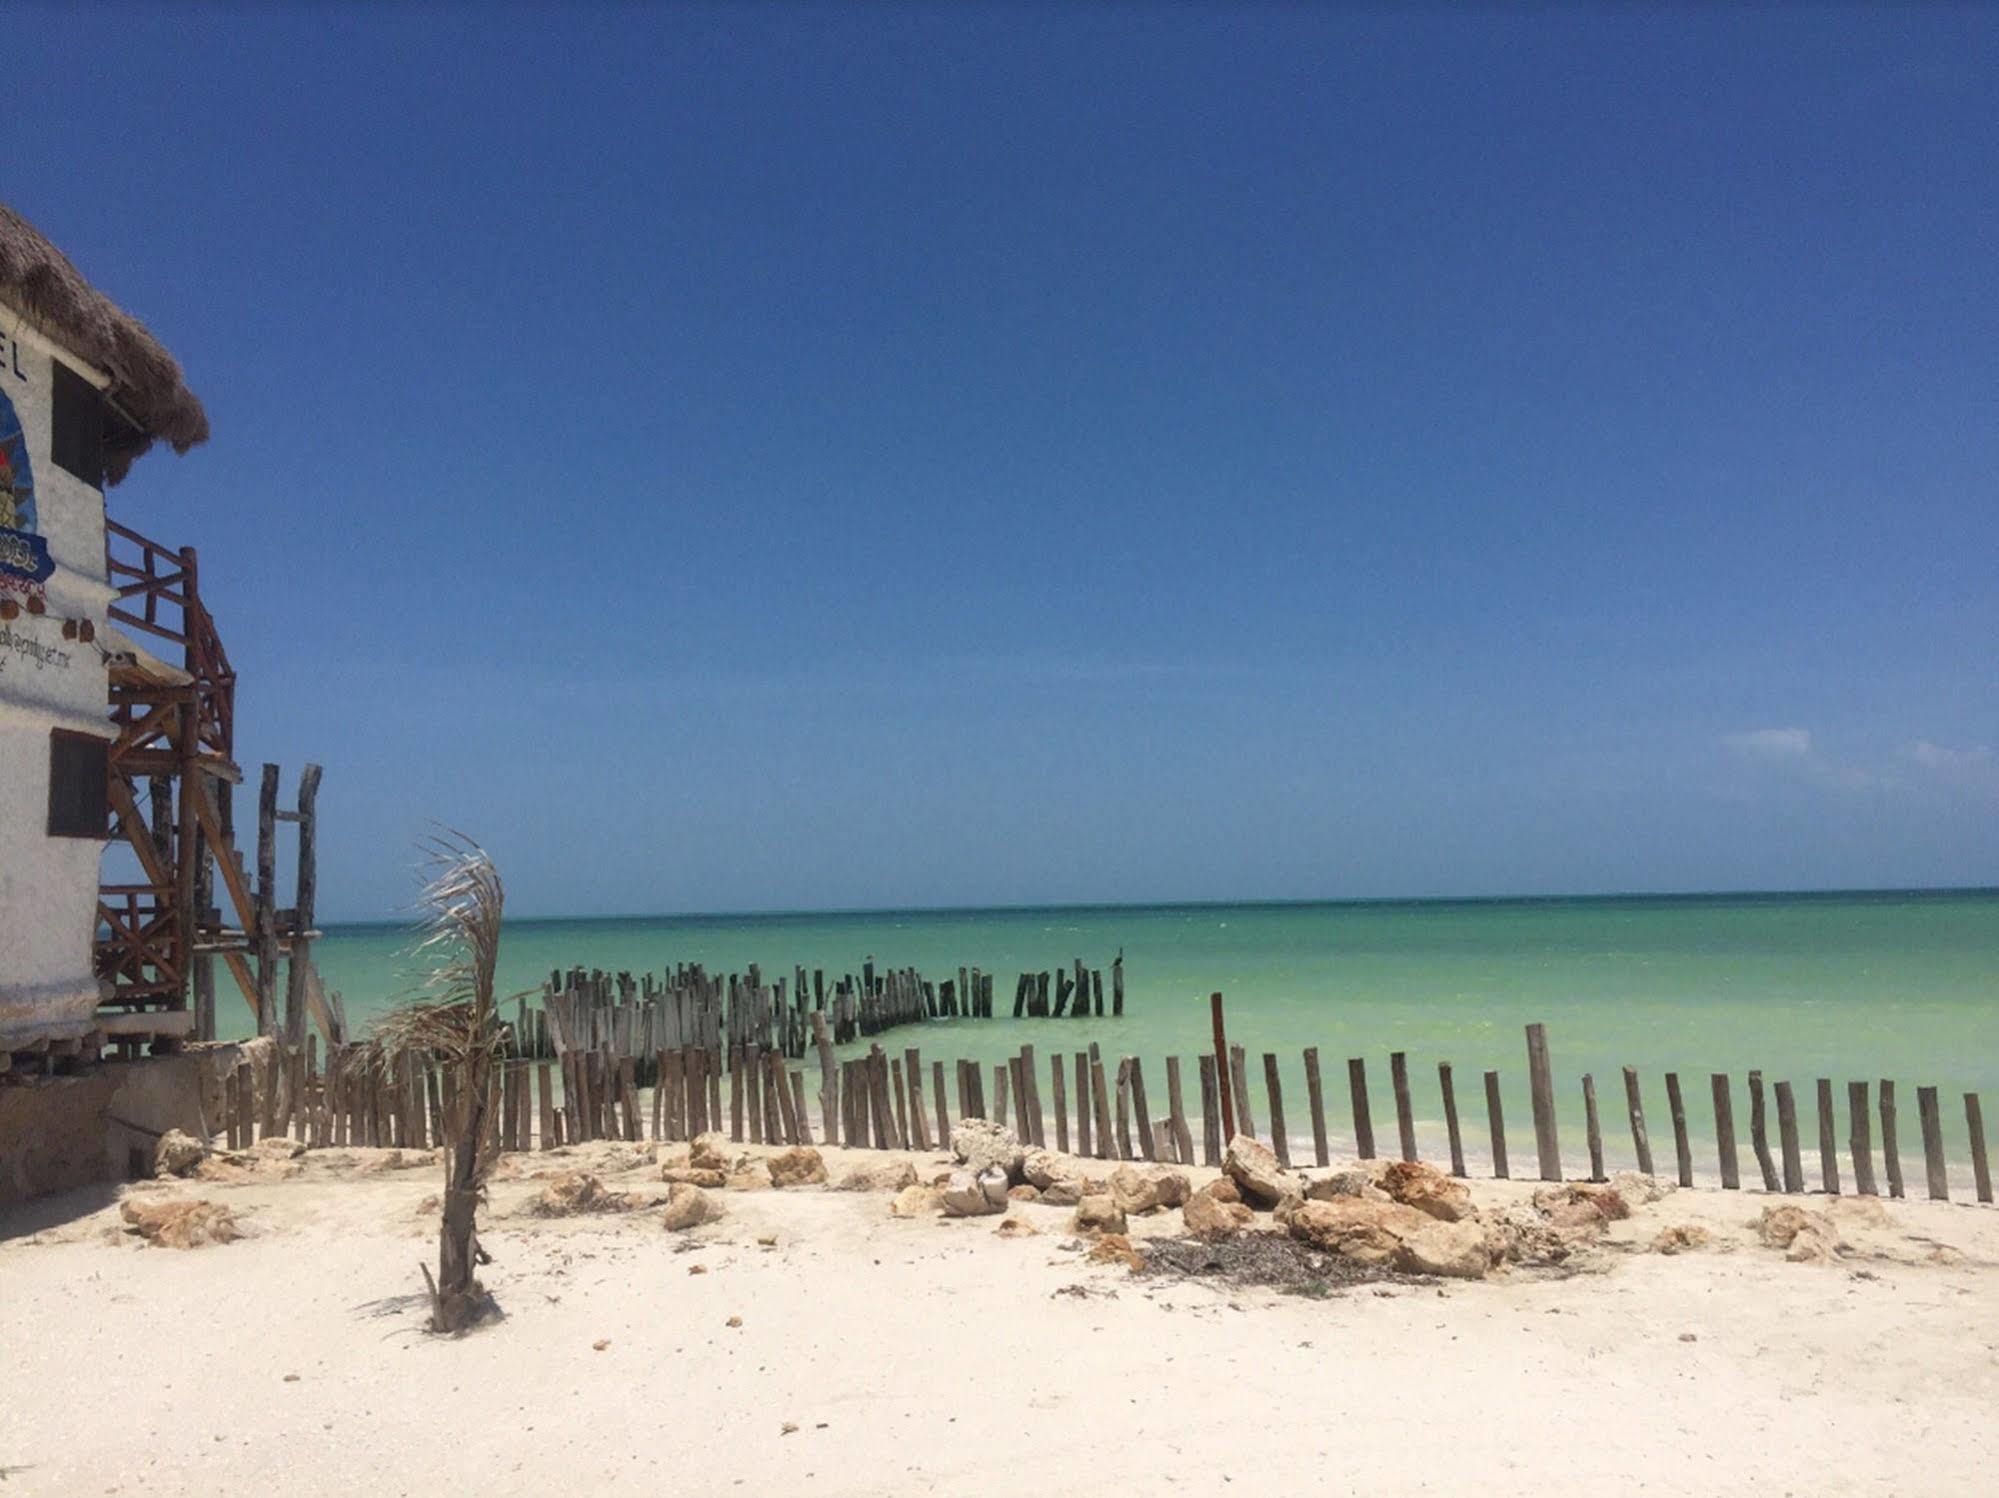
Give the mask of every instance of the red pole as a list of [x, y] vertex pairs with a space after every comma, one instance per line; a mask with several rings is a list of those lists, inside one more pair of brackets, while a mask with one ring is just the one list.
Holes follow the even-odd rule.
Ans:
[[1217, 1076], [1223, 1122], [1221, 1137], [1225, 1146], [1233, 1138], [1236, 1131], [1236, 1116], [1233, 1104], [1228, 1048], [1226, 1039], [1223, 1008], [1223, 995], [1218, 991], [1211, 995], [1212, 1022]]

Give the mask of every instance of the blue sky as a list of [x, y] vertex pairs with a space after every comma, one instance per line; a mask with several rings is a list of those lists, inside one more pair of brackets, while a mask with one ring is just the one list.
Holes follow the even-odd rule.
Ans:
[[523, 913], [1999, 882], [1999, 277], [1999, 16], [1989, 9], [864, 7], [11, 10], [5, 195], [180, 355], [216, 429], [207, 448], [145, 460], [112, 499], [115, 514], [167, 542], [192, 542], [242, 682], [241, 759], [323, 762], [322, 908], [337, 917], [388, 916], [409, 897], [412, 840], [438, 817], [489, 844]]

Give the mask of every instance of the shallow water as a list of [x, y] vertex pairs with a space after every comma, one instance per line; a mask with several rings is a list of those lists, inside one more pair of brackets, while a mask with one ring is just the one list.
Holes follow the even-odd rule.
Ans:
[[[554, 967], [656, 970], [684, 960], [726, 972], [758, 961], [767, 975], [789, 975], [794, 965], [847, 973], [871, 954], [880, 966], [914, 965], [938, 979], [974, 964], [995, 974], [995, 1008], [1010, 1011], [1014, 974], [1083, 960], [1103, 969], [1124, 949], [1128, 1009], [1124, 1020], [954, 1021], [896, 1030], [883, 1039], [893, 1051], [920, 1045], [927, 1059], [996, 1061], [1026, 1042], [1042, 1057], [1099, 1042], [1106, 1054], [1143, 1056], [1153, 1113], [1166, 1112], [1163, 1057], [1183, 1056], [1190, 1112], [1199, 1108], [1194, 1057], [1210, 1046], [1207, 994], [1225, 993], [1230, 1040], [1247, 1048], [1258, 1126], [1265, 1126], [1261, 1053], [1279, 1054], [1290, 1133], [1310, 1139], [1301, 1048], [1320, 1048], [1329, 1122], [1336, 1140], [1350, 1133], [1345, 1058], [1368, 1057], [1376, 1136], [1385, 1151], [1395, 1142], [1387, 1055], [1407, 1051], [1426, 1150], [1442, 1137], [1437, 1062], [1452, 1062], [1468, 1147], [1482, 1159], [1486, 1129], [1481, 1073], [1501, 1070], [1516, 1173], [1532, 1158], [1522, 1026], [1547, 1024], [1570, 1153], [1580, 1149], [1581, 1073], [1594, 1072], [1614, 1161], [1630, 1157], [1620, 1068], [1639, 1067], [1656, 1155], [1672, 1158], [1662, 1072], [1681, 1073], [1694, 1138], [1712, 1139], [1709, 1073], [1731, 1073], [1748, 1172], [1746, 1071], [1795, 1082], [1808, 1158], [1815, 1144], [1814, 1079], [1834, 1079], [1845, 1147], [1845, 1081], [1894, 1077], [1902, 1091], [1904, 1156], [1917, 1148], [1914, 1086], [1939, 1085], [1954, 1167], [1964, 1154], [1962, 1092], [1980, 1090], [1999, 1109], [1999, 891], [1974, 892], [824, 913], [510, 922], [503, 947], [502, 992], [533, 988]], [[418, 977], [400, 927], [332, 927], [314, 955], [356, 1024], [410, 990]]]

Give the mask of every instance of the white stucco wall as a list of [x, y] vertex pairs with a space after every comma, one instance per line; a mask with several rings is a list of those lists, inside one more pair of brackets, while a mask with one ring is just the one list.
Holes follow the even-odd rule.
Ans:
[[[91, 620], [101, 631], [111, 591], [104, 582], [104, 500], [100, 491], [58, 468], [50, 455], [52, 363], [58, 352], [0, 302], [0, 386], [21, 423], [34, 483], [37, 532], [47, 541], [55, 569], [44, 585], [46, 613], [0, 621], [0, 1049], [83, 1034], [89, 1027], [99, 994], [90, 959], [102, 843], [86, 839], [47, 836], [50, 730], [60, 727], [109, 737], [107, 669], [99, 645], [64, 638], [64, 620]], [[72, 358], [68, 366], [101, 386], [102, 378]]]

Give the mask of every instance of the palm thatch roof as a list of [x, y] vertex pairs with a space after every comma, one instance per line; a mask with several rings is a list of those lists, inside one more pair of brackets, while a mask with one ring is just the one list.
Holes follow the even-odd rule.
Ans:
[[110, 397], [137, 430], [116, 422], [105, 437], [106, 482], [117, 483], [137, 457], [162, 438], [180, 453], [209, 438], [209, 424], [201, 403], [187, 387], [179, 364], [149, 331], [90, 284], [60, 250], [9, 206], [0, 202], [0, 299], [16, 309], [45, 335], [111, 378]]

